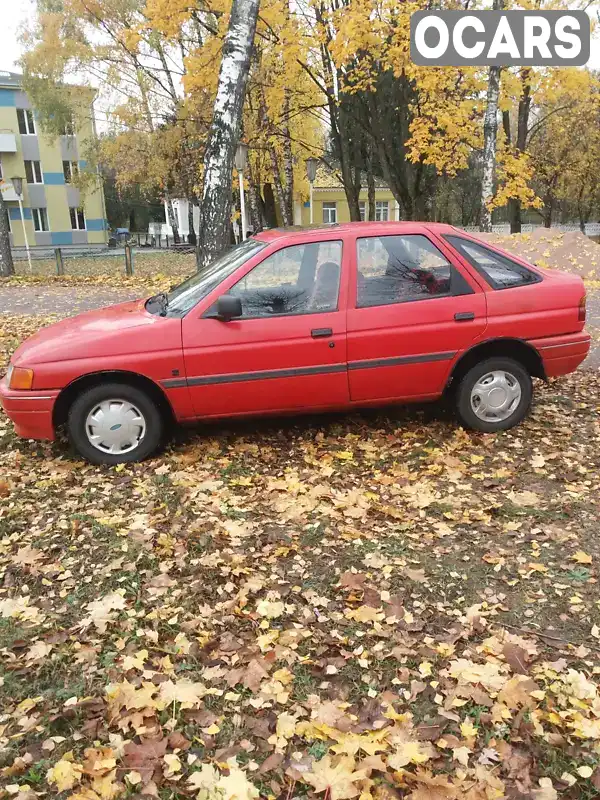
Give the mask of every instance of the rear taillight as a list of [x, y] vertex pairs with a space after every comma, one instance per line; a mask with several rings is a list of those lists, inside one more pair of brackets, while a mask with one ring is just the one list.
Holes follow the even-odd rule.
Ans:
[[585, 322], [586, 318], [586, 296], [584, 295], [581, 299], [579, 303], [578, 310], [578, 320], [584, 322]]

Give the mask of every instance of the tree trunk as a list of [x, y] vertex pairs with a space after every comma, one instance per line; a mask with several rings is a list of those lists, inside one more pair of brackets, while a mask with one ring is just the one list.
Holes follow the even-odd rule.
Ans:
[[244, 100], [260, 0], [233, 0], [228, 30], [223, 44], [217, 91], [204, 158], [203, 194], [201, 206], [197, 253], [197, 266], [199, 270], [203, 269], [227, 246], [229, 237], [232, 184], [232, 175], [235, 153], [238, 142]]
[[8, 215], [8, 208], [0, 191], [0, 276], [4, 277], [8, 277], [14, 274], [14, 266], [10, 244], [10, 231]]
[[165, 194], [165, 199], [167, 218], [167, 224], [171, 227], [173, 234], [173, 239], [176, 244], [180, 242], [180, 239], [177, 219], [175, 215], [174, 210], [170, 196], [166, 191]]
[[[498, 107], [501, 67], [491, 66], [489, 70], [484, 126], [483, 172], [482, 181], [480, 231], [487, 232], [492, 232], [492, 216], [489, 204], [493, 197], [496, 160], [498, 120]], [[502, 10], [504, 0], [493, 0], [493, 10]]]
[[292, 225], [292, 221], [289, 217], [282, 185], [276, 151], [271, 147], [269, 149], [273, 179], [273, 185], [275, 197], [277, 202], [277, 206], [279, 209], [282, 226], [286, 227]]
[[[516, 148], [517, 152], [525, 152], [527, 145], [527, 141], [531, 100], [531, 68], [525, 67], [520, 71], [521, 89], [521, 95], [519, 100], [518, 113]], [[521, 201], [517, 198], [511, 198], [509, 201], [509, 217], [511, 228], [511, 233], [521, 233], [522, 226], [521, 219]]]
[[188, 224], [189, 230], [188, 239], [188, 243], [192, 245], [196, 245], [197, 241], [194, 226], [194, 198], [188, 198]]
[[284, 181], [283, 191], [284, 193], [284, 201], [289, 221], [287, 224], [293, 225], [294, 218], [293, 197], [293, 158], [289, 124], [290, 102], [290, 92], [286, 88], [284, 96], [283, 155], [284, 165], [283, 163]]
[[492, 232], [492, 217], [489, 205], [493, 197], [494, 189], [494, 178], [496, 162], [497, 134], [498, 123], [497, 119], [501, 68], [493, 66], [489, 68], [489, 73], [484, 125], [483, 174], [482, 178], [480, 231], [487, 232]]
[[263, 230], [263, 223], [259, 199], [257, 195], [257, 188], [252, 178], [250, 171], [248, 171], [248, 194], [250, 210], [250, 218], [253, 233], [257, 233]]
[[366, 165], [367, 181], [368, 203], [368, 214], [367, 219], [370, 221], [374, 221], [376, 216], [376, 207], [375, 184], [373, 170], [371, 144], [369, 143], [366, 149]]
[[273, 187], [270, 182], [265, 182], [263, 186], [264, 202], [263, 207], [265, 223], [269, 228], [273, 228], [277, 227], [276, 202], [275, 194], [273, 190]]

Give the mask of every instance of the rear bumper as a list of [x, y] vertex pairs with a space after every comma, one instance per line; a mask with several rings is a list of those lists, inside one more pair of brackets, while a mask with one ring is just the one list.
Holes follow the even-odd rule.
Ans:
[[59, 392], [55, 390], [29, 391], [15, 391], [9, 389], [4, 378], [0, 382], [0, 405], [13, 423], [17, 434], [23, 438], [52, 440], [56, 439], [52, 420], [53, 407]]
[[589, 334], [582, 332], [577, 333], [528, 341], [540, 354], [543, 361], [546, 377], [553, 377], [567, 374], [573, 372], [585, 360], [590, 348], [591, 338]]

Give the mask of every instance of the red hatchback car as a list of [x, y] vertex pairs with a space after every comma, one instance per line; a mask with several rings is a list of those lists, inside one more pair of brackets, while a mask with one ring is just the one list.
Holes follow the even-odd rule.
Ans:
[[332, 225], [321, 228], [270, 230], [250, 238], [166, 294], [78, 315], [43, 329], [18, 347], [0, 387], [2, 405], [23, 438], [54, 439], [58, 428], [65, 424], [74, 448], [91, 462], [111, 464], [139, 460], [156, 451], [169, 422], [248, 415], [314, 411], [436, 399], [450, 392], [460, 421], [469, 428], [488, 432], [507, 429], [524, 419], [532, 398], [532, 376], [543, 378], [571, 373], [585, 359], [591, 339], [584, 331], [586, 290], [580, 277], [536, 268], [449, 225], [387, 222]]

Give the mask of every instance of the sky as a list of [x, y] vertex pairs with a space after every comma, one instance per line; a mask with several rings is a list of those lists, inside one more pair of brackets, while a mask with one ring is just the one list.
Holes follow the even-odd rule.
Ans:
[[[4, 32], [0, 47], [0, 71], [20, 71], [16, 63], [22, 53], [22, 47], [18, 39], [18, 31], [21, 24], [33, 15], [34, 0], [0, 0], [2, 7], [2, 25]], [[595, 69], [600, 69], [600, 25], [598, 30], [592, 42], [591, 55], [588, 66]]]

